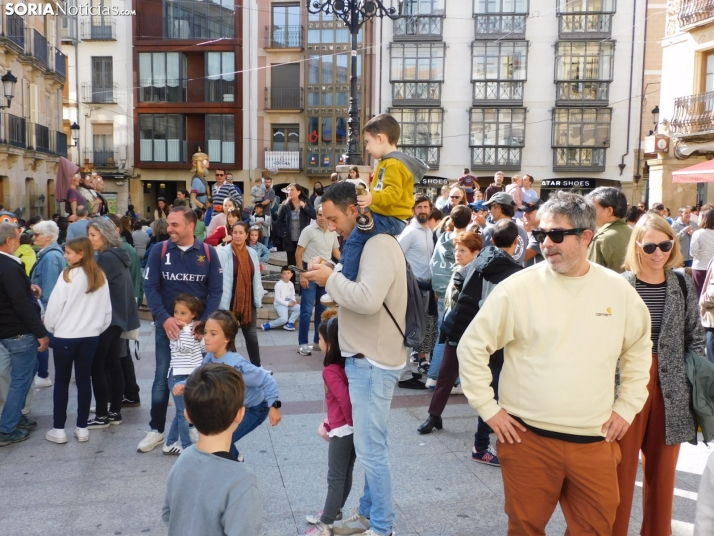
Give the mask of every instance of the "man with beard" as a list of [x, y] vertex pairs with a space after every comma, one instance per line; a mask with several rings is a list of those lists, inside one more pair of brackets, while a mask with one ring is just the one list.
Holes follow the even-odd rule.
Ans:
[[485, 202], [489, 201], [492, 196], [497, 193], [505, 191], [505, 186], [503, 185], [504, 173], [501, 171], [497, 171], [494, 175], [494, 183], [487, 187], [484, 196], [484, 200]]
[[[431, 277], [430, 262], [434, 248], [433, 234], [428, 225], [428, 220], [432, 207], [432, 201], [427, 196], [419, 196], [415, 201], [413, 212], [414, 216], [409, 224], [399, 236], [398, 240], [413, 273], [419, 284], [428, 314], [430, 301], [432, 302], [433, 314], [428, 316], [426, 336], [418, 348], [413, 348], [412, 361], [419, 363], [420, 372], [426, 372], [428, 365], [426, 365], [426, 353], [431, 354], [436, 341], [437, 329], [436, 312], [437, 308], [435, 299], [429, 297], [434, 295], [431, 284]], [[398, 385], [403, 388], [424, 389], [425, 385], [417, 380], [417, 376], [412, 376], [411, 370], [407, 366], [403, 371]]]
[[[596, 229], [596, 209], [580, 195], [558, 190], [539, 210], [540, 227], [533, 231], [547, 261], [513, 275], [496, 287], [464, 333], [457, 348], [463, 390], [470, 403], [498, 437], [498, 455], [502, 469], [509, 534], [545, 534], [545, 528], [558, 502], [561, 506], [570, 533], [611, 534], [619, 501], [617, 467], [621, 457], [618, 443], [646, 401], [652, 360], [651, 323], [648, 309], [632, 286], [618, 274], [587, 260], [587, 251]], [[504, 365], [498, 382], [499, 400], [495, 400], [488, 357], [502, 347], [504, 352]], [[621, 383], [615, 400], [615, 370], [619, 363]]]

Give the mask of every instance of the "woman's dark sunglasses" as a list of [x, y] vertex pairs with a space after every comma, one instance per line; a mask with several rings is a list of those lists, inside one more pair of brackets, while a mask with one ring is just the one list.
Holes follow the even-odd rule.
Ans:
[[584, 228], [578, 228], [562, 230], [559, 229], [548, 231], [539, 228], [533, 230], [532, 234], [538, 243], [543, 243], [546, 237], [550, 238], [553, 242], [558, 244], [563, 242], [565, 236], [570, 235], [577, 235], [584, 231]]
[[658, 244], [652, 243], [644, 243], [636, 242], [643, 250], [647, 254], [653, 254], [658, 247], [664, 253], [668, 252], [672, 249], [674, 244], [673, 240], [667, 240], [669, 241], [664, 241]]

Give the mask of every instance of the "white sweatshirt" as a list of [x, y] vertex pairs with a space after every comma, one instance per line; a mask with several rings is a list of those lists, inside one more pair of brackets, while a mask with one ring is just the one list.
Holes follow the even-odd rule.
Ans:
[[94, 292], [87, 294], [88, 280], [85, 271], [81, 268], [75, 268], [70, 271], [70, 283], [65, 281], [63, 273], [61, 273], [50, 297], [45, 314], [44, 321], [46, 329], [56, 337], [70, 339], [82, 338], [98, 336], [109, 327], [112, 317], [112, 312], [109, 289], [107, 282]]
[[694, 530], [694, 536], [708, 536], [714, 534], [714, 454], [709, 456], [704, 472], [702, 475], [698, 492], [698, 497], [696, 507]]
[[296, 300], [295, 290], [294, 286], [292, 282], [288, 282], [286, 283], [281, 280], [275, 284], [274, 291], [274, 303], [285, 306], [288, 306], [289, 303]]

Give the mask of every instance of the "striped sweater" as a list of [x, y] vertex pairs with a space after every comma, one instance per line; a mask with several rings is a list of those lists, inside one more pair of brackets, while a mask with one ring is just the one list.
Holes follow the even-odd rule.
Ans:
[[178, 375], [188, 375], [201, 365], [203, 359], [203, 355], [201, 347], [201, 342], [195, 339], [192, 332], [195, 322], [193, 322], [181, 329], [178, 339], [169, 341], [171, 356], [169, 374]]

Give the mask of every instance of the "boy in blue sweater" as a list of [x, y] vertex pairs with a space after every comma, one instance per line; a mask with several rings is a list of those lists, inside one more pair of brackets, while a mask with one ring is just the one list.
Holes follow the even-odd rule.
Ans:
[[236, 462], [228, 452], [232, 437], [245, 415], [244, 399], [246, 387], [241, 375], [236, 369], [216, 364], [209, 364], [198, 368], [187, 379], [184, 394], [186, 418], [194, 424], [199, 433], [198, 443], [189, 447], [183, 452], [170, 472], [167, 483], [167, 491], [162, 511], [162, 516], [171, 536], [194, 536], [199, 534], [206, 536], [256, 536], [260, 533], [262, 524], [262, 508], [255, 473], [248, 465]]

